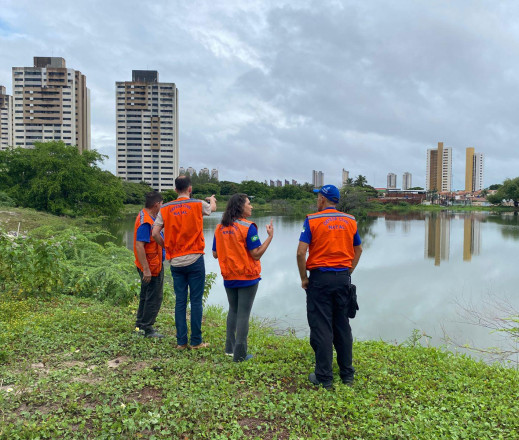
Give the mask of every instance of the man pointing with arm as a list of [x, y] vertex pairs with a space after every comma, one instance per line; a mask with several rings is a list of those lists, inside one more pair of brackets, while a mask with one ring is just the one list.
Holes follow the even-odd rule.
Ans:
[[[205, 265], [203, 256], [205, 245], [203, 230], [203, 216], [209, 215], [216, 210], [216, 200], [214, 195], [208, 198], [208, 202], [191, 198], [192, 187], [190, 177], [182, 175], [175, 179], [175, 189], [178, 195], [178, 199], [162, 205], [153, 227], [152, 236], [159, 244], [164, 246], [166, 250], [166, 259], [170, 262], [176, 300], [175, 305], [175, 322], [177, 334], [177, 349], [183, 349], [188, 348], [188, 332], [186, 318], [188, 288], [191, 306], [191, 331], [190, 344], [192, 349], [206, 348], [209, 344], [202, 341], [202, 333], [201, 329], [203, 309], [202, 301], [205, 283]], [[164, 240], [159, 236], [162, 229], [164, 233]]]
[[[351, 385], [354, 379], [354, 374], [352, 350], [353, 340], [348, 318], [346, 313], [349, 300], [349, 287], [351, 280], [351, 274], [359, 261], [362, 251], [361, 240], [357, 231], [356, 218], [335, 209], [340, 197], [339, 191], [334, 185], [325, 185], [319, 190], [313, 190], [318, 193], [317, 206], [319, 212], [307, 215], [300, 238], [297, 254], [297, 262], [300, 275], [302, 288], [306, 290], [307, 298], [307, 316], [310, 329], [310, 343], [315, 353], [315, 372], [309, 374], [310, 382], [328, 389], [332, 388], [333, 378], [333, 346], [336, 350], [341, 379], [344, 384]], [[306, 270], [310, 272], [309, 278]]]

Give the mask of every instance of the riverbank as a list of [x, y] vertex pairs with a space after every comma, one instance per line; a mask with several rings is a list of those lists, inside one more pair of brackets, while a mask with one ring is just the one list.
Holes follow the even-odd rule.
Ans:
[[119, 307], [87, 299], [58, 296], [48, 301], [32, 299], [17, 301], [1, 298], [0, 303], [0, 388], [1, 438], [107, 438], [189, 438], [266, 438], [270, 439], [307, 438], [325, 439], [362, 438], [368, 439], [391, 438], [476, 438], [481, 439], [514, 438], [519, 430], [517, 407], [519, 371], [485, 364], [467, 358], [413, 344], [396, 346], [380, 342], [355, 342], [356, 382], [351, 388], [341, 384], [335, 367], [336, 388], [331, 393], [308, 384], [307, 376], [313, 367], [313, 353], [307, 341], [289, 335], [279, 336], [258, 322], [252, 322], [249, 344], [254, 358], [247, 363], [235, 364], [224, 354], [225, 316], [219, 308], [208, 308], [205, 313], [204, 332], [212, 347], [202, 351], [175, 351], [173, 311], [167, 303], [160, 313], [157, 325], [167, 338], [155, 342], [131, 334], [135, 305]]

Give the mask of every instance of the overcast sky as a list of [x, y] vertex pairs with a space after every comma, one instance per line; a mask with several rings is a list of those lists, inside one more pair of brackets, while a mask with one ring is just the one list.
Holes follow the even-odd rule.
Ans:
[[161, 82], [174, 82], [179, 90], [180, 166], [219, 168], [220, 180], [277, 179], [311, 180], [312, 169], [323, 170], [326, 183], [339, 184], [342, 167], [350, 171], [350, 176], [365, 175], [371, 185], [385, 187], [387, 172], [397, 173], [400, 187], [403, 171], [412, 172], [414, 186], [425, 186], [426, 150], [441, 141], [453, 150], [453, 189], [464, 188], [465, 148], [471, 146], [485, 155], [485, 186], [519, 175], [517, 105], [519, 98], [519, 2], [511, 1], [440, 1], [400, 0], [395, 2], [362, 0], [276, 1], [161, 1], [47, 1], [0, 0], [0, 83], [12, 92], [12, 66], [31, 66], [33, 56], [59, 56], [65, 58], [68, 66], [85, 73], [91, 93], [92, 147], [109, 156], [103, 166], [115, 173], [115, 81], [130, 81], [132, 69], [158, 70]]

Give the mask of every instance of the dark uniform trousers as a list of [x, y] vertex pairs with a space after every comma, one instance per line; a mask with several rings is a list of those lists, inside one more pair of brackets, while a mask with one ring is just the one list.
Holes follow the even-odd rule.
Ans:
[[151, 331], [159, 312], [162, 303], [163, 297], [164, 265], [159, 275], [151, 277], [151, 280], [147, 283], [143, 282], [143, 272], [138, 268], [137, 268], [141, 281], [141, 286], [139, 304], [136, 319], [136, 326], [143, 330], [147, 333]]
[[307, 316], [310, 329], [310, 343], [315, 353], [315, 373], [319, 382], [325, 385], [331, 384], [333, 380], [333, 347], [335, 347], [341, 378], [346, 379], [351, 378], [355, 371], [352, 365], [352, 350], [353, 340], [347, 312], [349, 297], [350, 276], [348, 271], [329, 271], [323, 272], [317, 269], [310, 271], [309, 283], [307, 289]]

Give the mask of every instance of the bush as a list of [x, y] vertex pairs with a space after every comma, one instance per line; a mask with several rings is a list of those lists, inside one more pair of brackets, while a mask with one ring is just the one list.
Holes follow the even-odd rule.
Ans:
[[31, 296], [52, 295], [63, 293], [106, 301], [116, 304], [128, 304], [137, 292], [140, 281], [134, 266], [132, 252], [123, 247], [109, 243], [102, 245], [95, 242], [99, 234], [81, 232], [77, 229], [69, 229], [49, 238], [30, 237], [13, 237], [0, 232], [0, 289], [9, 295], [26, 297]]
[[16, 205], [14, 200], [10, 197], [9, 197], [7, 193], [3, 192], [0, 191], [0, 206], [9, 207], [13, 207]]

